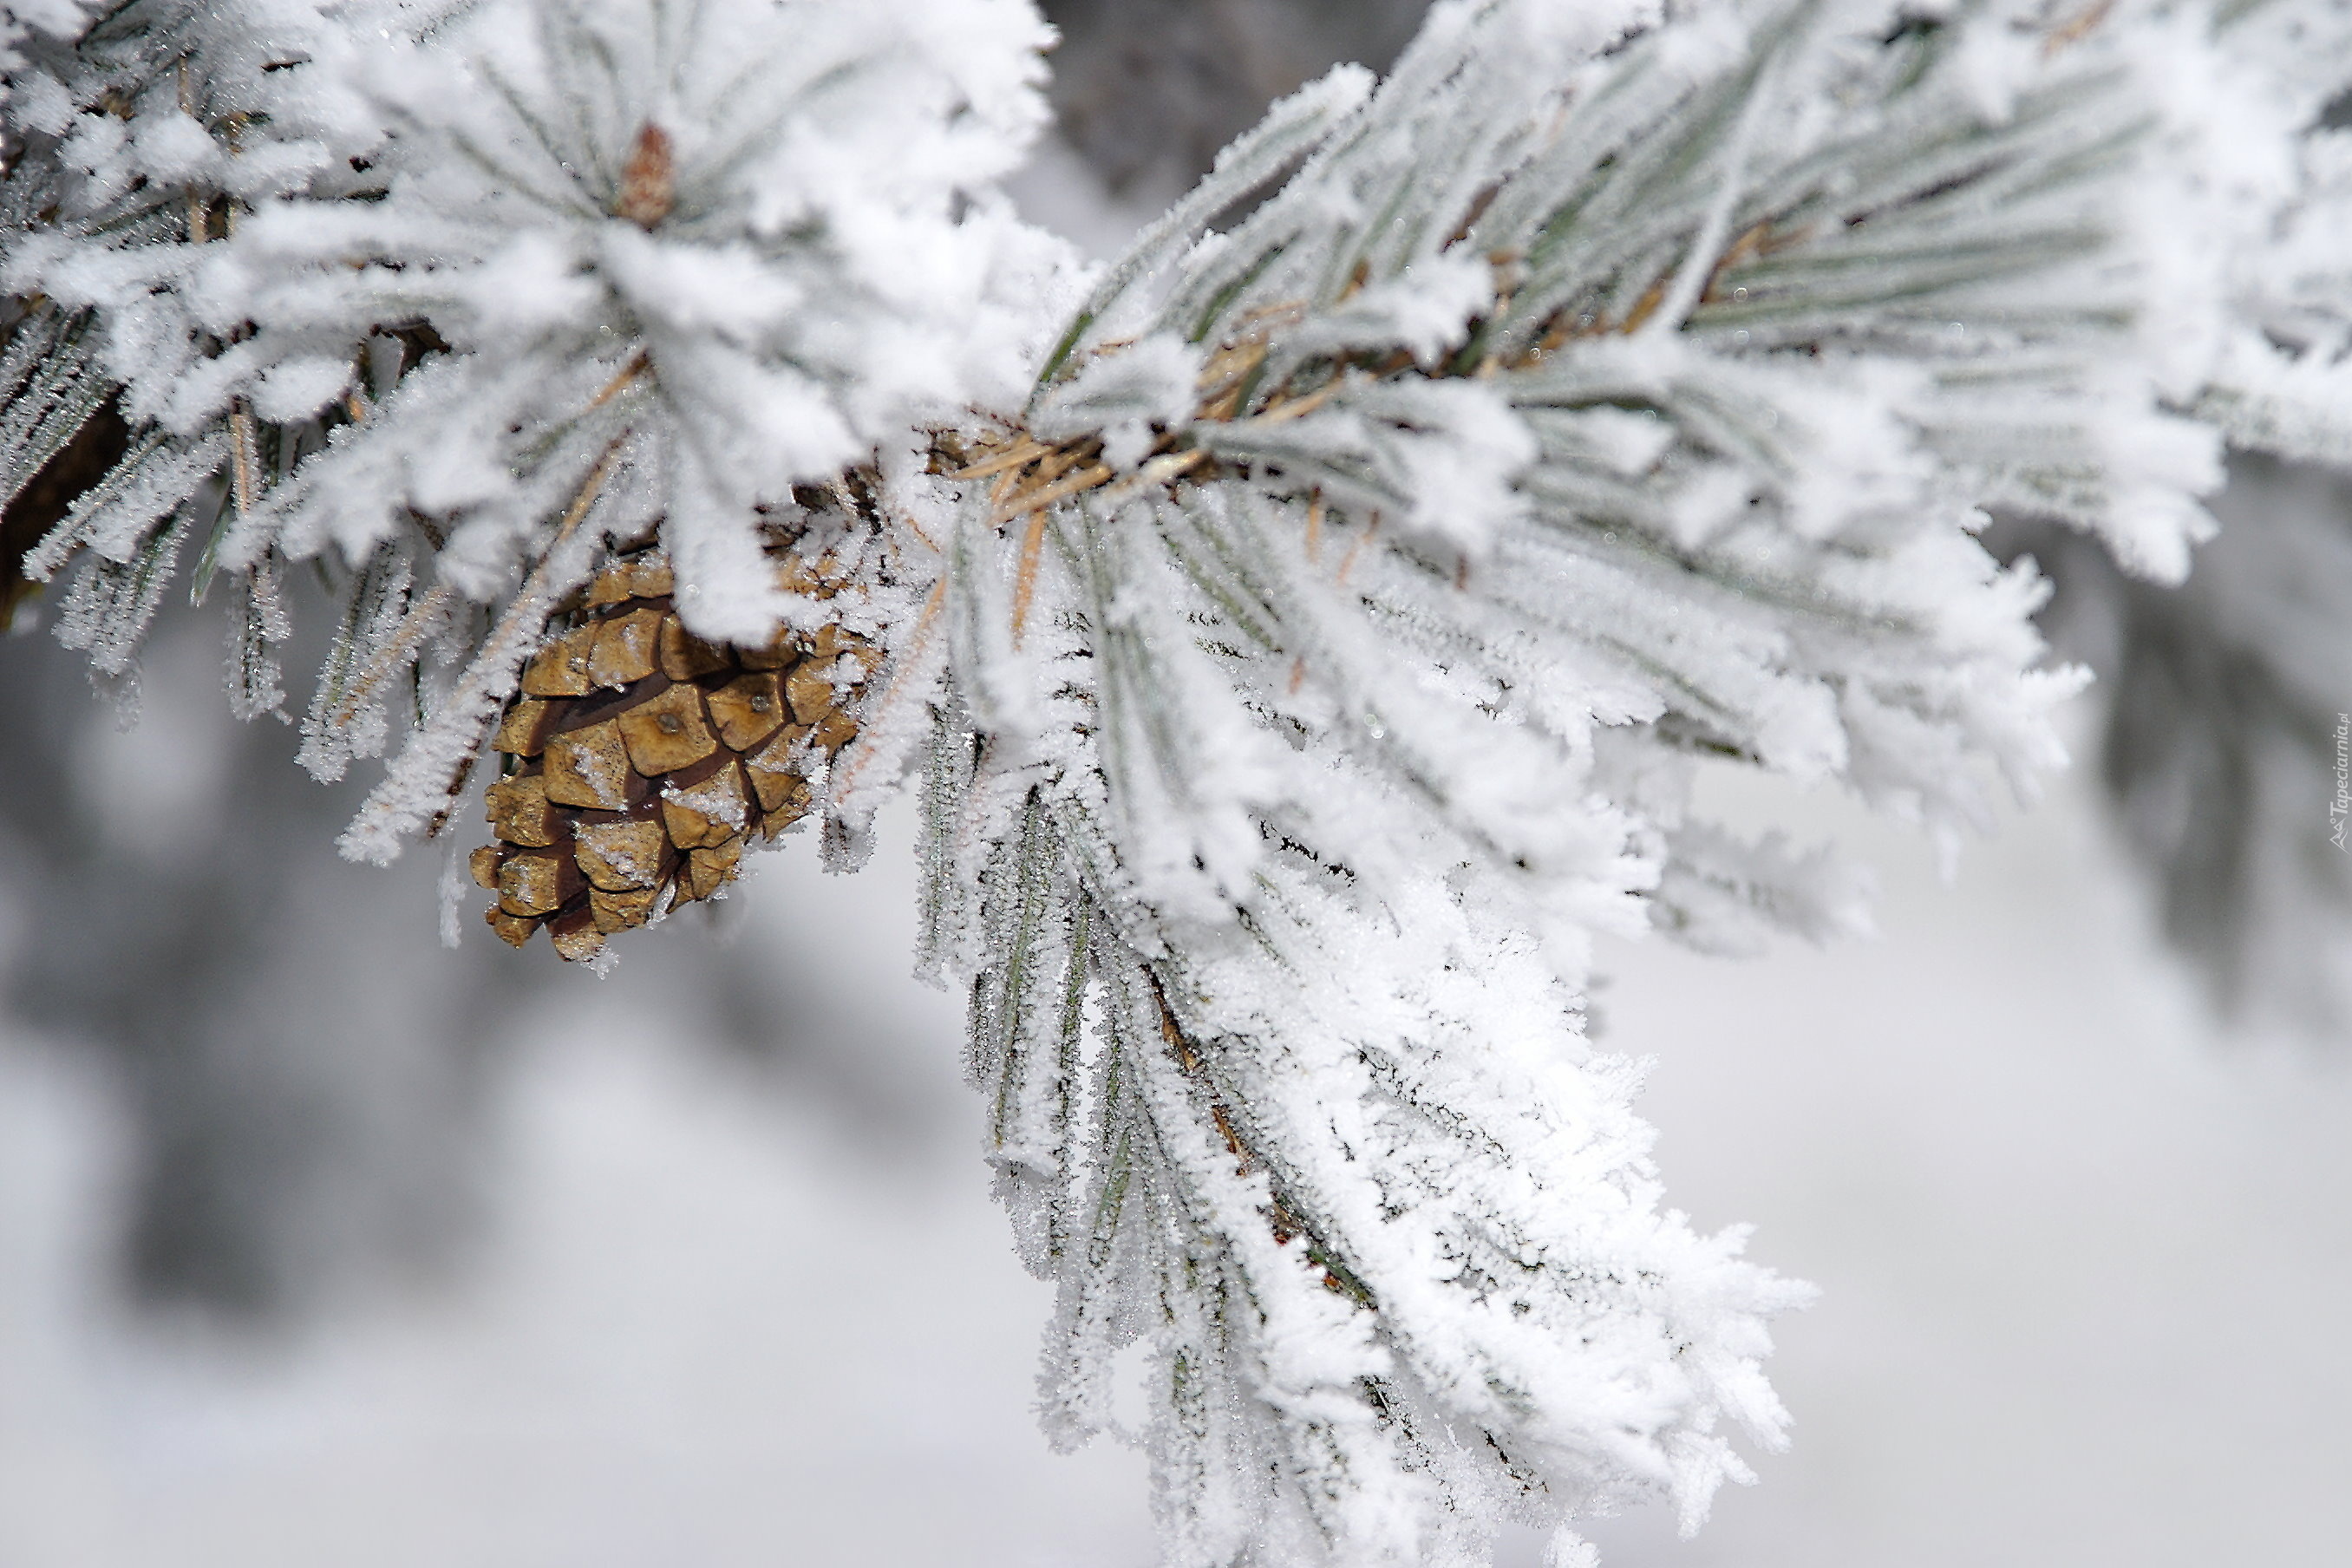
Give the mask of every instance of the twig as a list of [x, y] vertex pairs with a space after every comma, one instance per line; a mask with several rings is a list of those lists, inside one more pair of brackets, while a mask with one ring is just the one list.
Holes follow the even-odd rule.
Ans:
[[1046, 513], [1043, 507], [1032, 512], [1024, 536], [1016, 577], [1011, 617], [1011, 641], [1016, 650], [1022, 643], [1040, 563], [1046, 522]]

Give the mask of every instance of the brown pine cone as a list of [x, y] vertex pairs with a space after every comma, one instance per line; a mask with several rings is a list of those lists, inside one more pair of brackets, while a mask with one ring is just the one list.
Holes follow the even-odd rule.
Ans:
[[[708, 898], [735, 878], [746, 845], [773, 837], [810, 810], [813, 774], [856, 735], [857, 698], [880, 654], [868, 640], [833, 626], [809, 635], [785, 632], [764, 649], [708, 643], [688, 632], [673, 608], [671, 568], [656, 550], [606, 566], [530, 662], [493, 744], [504, 756], [504, 776], [487, 792], [488, 816], [499, 842], [473, 852], [474, 879], [499, 896], [486, 918], [500, 937], [520, 948], [543, 925], [566, 961], [593, 959], [611, 934], [646, 924], [679, 904]], [[813, 578], [793, 585], [825, 592]]]

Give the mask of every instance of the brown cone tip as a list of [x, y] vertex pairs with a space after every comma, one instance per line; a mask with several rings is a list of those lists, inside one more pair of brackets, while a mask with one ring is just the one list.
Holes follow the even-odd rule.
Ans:
[[674, 151], [670, 136], [658, 126], [647, 121], [641, 129], [623, 170], [620, 187], [614, 210], [615, 216], [650, 231], [670, 216], [675, 201]]
[[[474, 852], [470, 867], [477, 883], [498, 895], [485, 919], [502, 939], [520, 948], [542, 927], [566, 961], [594, 959], [611, 935], [646, 924], [680, 904], [709, 898], [736, 878], [745, 847], [773, 838], [811, 809], [814, 775], [857, 732], [856, 706], [880, 653], [869, 640], [835, 626], [811, 636], [784, 632], [765, 647], [741, 648], [696, 638], [675, 613], [670, 568], [659, 551], [647, 551], [608, 564], [580, 595], [578, 609], [551, 631], [527, 667], [493, 742], [504, 765], [485, 803], [495, 842]], [[790, 586], [825, 592], [819, 578], [795, 568]]]

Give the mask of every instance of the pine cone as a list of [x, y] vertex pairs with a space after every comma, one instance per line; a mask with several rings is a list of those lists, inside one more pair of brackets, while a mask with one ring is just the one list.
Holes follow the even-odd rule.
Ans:
[[[500, 938], [520, 948], [543, 925], [563, 959], [593, 959], [609, 936], [658, 918], [678, 904], [709, 898], [735, 878], [746, 846], [776, 836], [811, 809], [813, 778], [857, 731], [857, 698], [880, 653], [868, 640], [835, 626], [809, 635], [783, 632], [767, 647], [750, 649], [707, 642], [688, 633], [673, 608], [671, 568], [657, 550], [609, 564], [584, 591], [580, 606], [534, 655], [492, 745], [504, 755], [504, 776], [488, 791], [488, 817], [499, 841], [473, 852], [475, 880], [499, 896], [485, 916]], [[830, 586], [817, 574], [791, 567], [789, 587], [829, 597]]]

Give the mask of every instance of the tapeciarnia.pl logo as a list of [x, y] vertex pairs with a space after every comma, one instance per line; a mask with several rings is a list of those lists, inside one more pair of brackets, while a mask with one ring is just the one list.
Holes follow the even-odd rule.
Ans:
[[2352, 716], [2340, 712], [2334, 736], [2336, 751], [2335, 773], [2335, 794], [2329, 808], [2331, 825], [2330, 842], [2340, 850], [2347, 849], [2347, 819], [2352, 817]]

